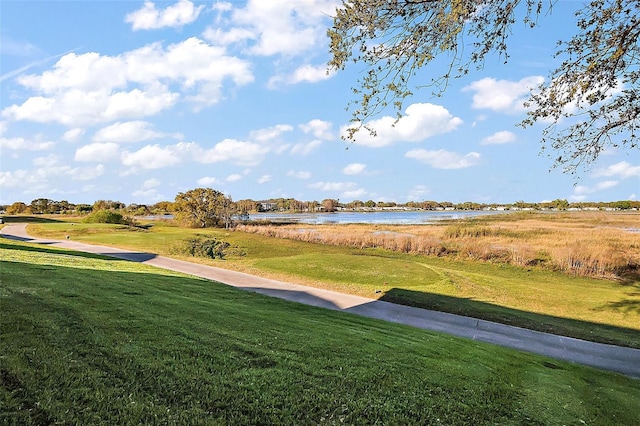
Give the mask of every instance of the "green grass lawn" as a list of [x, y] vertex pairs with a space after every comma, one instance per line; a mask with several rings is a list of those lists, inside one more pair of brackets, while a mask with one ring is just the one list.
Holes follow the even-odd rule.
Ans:
[[640, 381], [613, 374], [477, 342], [275, 299], [139, 264], [43, 246], [0, 239], [0, 424], [14, 425], [47, 424], [435, 424], [591, 424], [640, 425]]
[[363, 250], [271, 238], [258, 235], [216, 229], [198, 230], [179, 228], [162, 223], [153, 223], [146, 230], [124, 226], [59, 222], [29, 225], [29, 231], [39, 235], [61, 238], [68, 235], [75, 240], [121, 247], [179, 257], [176, 248], [185, 237], [201, 235], [230, 242], [237, 250], [225, 260], [194, 258], [190, 260], [261, 275], [414, 306], [464, 315], [594, 341], [640, 348], [640, 282], [618, 282], [570, 276], [565, 274], [533, 268], [526, 269], [512, 266], [406, 254], [370, 249]]

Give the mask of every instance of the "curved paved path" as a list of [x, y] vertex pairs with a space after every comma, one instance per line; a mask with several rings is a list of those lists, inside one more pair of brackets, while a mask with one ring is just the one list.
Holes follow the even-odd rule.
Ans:
[[616, 372], [635, 378], [640, 378], [640, 350], [597, 343], [539, 332], [468, 317], [404, 306], [378, 300], [263, 278], [239, 272], [177, 260], [148, 253], [136, 252], [110, 247], [87, 244], [68, 240], [49, 240], [34, 238], [26, 233], [26, 224], [9, 224], [0, 230], [0, 235], [7, 238], [55, 246], [109, 256], [142, 263], [215, 281], [243, 289], [296, 302], [345, 312], [445, 333], [551, 357], [562, 360]]

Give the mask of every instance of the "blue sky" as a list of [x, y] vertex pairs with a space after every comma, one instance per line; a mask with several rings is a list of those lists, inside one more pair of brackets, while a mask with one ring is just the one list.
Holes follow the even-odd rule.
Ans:
[[402, 202], [427, 200], [488, 203], [539, 202], [562, 198], [571, 201], [608, 201], [636, 199], [640, 196], [640, 162], [636, 151], [606, 151], [597, 163], [576, 178], [551, 169], [551, 159], [539, 153], [542, 124], [525, 130], [515, 126], [526, 114], [521, 104], [530, 86], [543, 80], [553, 65], [555, 41], [569, 38], [574, 29], [573, 12], [582, 2], [560, 0], [551, 15], [540, 19], [541, 27], [532, 31], [517, 23], [509, 43], [511, 58], [506, 66], [497, 58], [489, 58], [484, 68], [452, 83], [443, 97], [433, 97], [429, 90], [419, 91], [405, 103], [405, 116], [394, 128], [383, 114], [374, 122], [378, 138], [361, 135], [354, 144], [339, 138], [352, 115], [345, 108], [353, 95], [350, 89], [364, 70], [358, 65], [327, 75], [329, 18], [338, 3], [332, 0], [170, 1], [1, 1], [0, 6], [0, 203], [27, 202], [40, 197], [82, 203], [105, 199], [147, 204], [173, 199], [177, 193], [198, 187], [212, 187], [236, 199], [294, 198], [307, 201], [334, 198], [346, 203], [355, 199]]

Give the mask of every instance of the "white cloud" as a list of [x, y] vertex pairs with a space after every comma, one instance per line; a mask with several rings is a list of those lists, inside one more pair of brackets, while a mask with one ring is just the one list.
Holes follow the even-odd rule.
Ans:
[[604, 190], [609, 189], [618, 185], [619, 181], [608, 180], [610, 181], [605, 181], [597, 183], [594, 187], [590, 187], [579, 185], [575, 186], [574, 191], [574, 196], [581, 196], [585, 195], [590, 194]]
[[331, 122], [318, 119], [314, 119], [306, 123], [299, 125], [300, 129], [304, 131], [303, 132], [312, 134], [316, 138], [324, 140], [330, 140], [334, 138], [332, 129], [333, 125]]
[[453, 152], [447, 151], [442, 149], [433, 151], [422, 149], [415, 149], [407, 152], [405, 155], [406, 158], [412, 158], [429, 165], [434, 168], [441, 169], [458, 169], [465, 168], [477, 165], [481, 159], [481, 155], [477, 152], [473, 152], [463, 155]]
[[290, 153], [293, 155], [300, 155], [305, 156], [310, 154], [323, 143], [319, 140], [315, 140], [307, 143], [300, 143], [296, 144], [291, 148]]
[[523, 104], [531, 90], [543, 82], [544, 78], [540, 76], [529, 76], [518, 81], [498, 80], [491, 78], [484, 78], [464, 87], [461, 91], [469, 91], [474, 92], [473, 97], [472, 107], [478, 109], [488, 109], [505, 113], [512, 114], [521, 113], [525, 111]]
[[308, 179], [311, 177], [311, 173], [306, 171], [294, 171], [292, 170], [286, 173], [287, 176], [296, 178], [297, 179]]
[[161, 185], [161, 181], [155, 178], [151, 178], [144, 181], [140, 189], [134, 191], [131, 195], [137, 199], [145, 201], [156, 201], [164, 199], [164, 196], [159, 192], [157, 188]]
[[159, 179], [155, 178], [151, 178], [144, 181], [142, 187], [144, 189], [149, 189], [158, 187], [161, 185], [161, 181]]
[[340, 198], [347, 200], [352, 200], [361, 198], [366, 195], [367, 195], [367, 191], [361, 188], [353, 190], [345, 191], [341, 194]]
[[55, 143], [51, 141], [46, 141], [28, 140], [21, 137], [8, 138], [0, 137], [0, 148], [15, 150], [40, 151], [49, 150], [55, 147]]
[[353, 182], [318, 182], [313, 184], [309, 185], [310, 188], [317, 189], [324, 191], [335, 191], [333, 192], [341, 191], [345, 191], [354, 190], [357, 188], [357, 184]]
[[167, 27], [178, 28], [195, 21], [204, 7], [203, 5], [196, 7], [190, 0], [179, 0], [178, 2], [161, 10], [156, 9], [155, 4], [150, 1], [146, 1], [141, 9], [131, 13], [125, 17], [125, 22], [132, 24], [133, 31], [140, 30], [157, 29]]
[[263, 175], [257, 179], [256, 182], [259, 184], [263, 184], [268, 182], [271, 181], [272, 178], [271, 175]]
[[86, 181], [93, 180], [104, 174], [105, 169], [102, 164], [89, 167], [74, 167], [59, 164], [58, 156], [52, 155], [45, 157], [39, 157], [33, 160], [33, 163], [36, 168], [32, 170], [19, 169], [5, 172], [0, 172], [0, 185], [4, 188], [25, 188], [27, 192], [41, 195], [43, 193], [53, 194], [58, 192], [58, 186], [59, 182], [68, 180], [81, 181]]
[[427, 186], [423, 185], [415, 185], [409, 192], [407, 198], [408, 201], [419, 201], [424, 199], [424, 196], [430, 192], [430, 190]]
[[74, 128], [67, 131], [63, 133], [62, 139], [68, 142], [74, 142], [84, 135], [85, 131], [84, 129], [80, 128]]
[[151, 201], [151, 202], [163, 200], [166, 198], [155, 187], [150, 189], [140, 189], [135, 191], [131, 194], [136, 200], [145, 201]]
[[103, 90], [87, 93], [74, 89], [49, 98], [38, 96], [29, 98], [21, 105], [12, 105], [1, 111], [3, 116], [13, 120], [28, 120], [41, 123], [48, 123], [55, 122], [72, 127], [80, 126], [121, 119], [153, 115], [174, 105], [178, 98], [178, 94], [169, 92], [165, 86], [158, 85], [146, 91], [135, 89], [128, 92], [123, 91], [112, 93]]
[[288, 85], [298, 84], [303, 82], [314, 83], [328, 79], [332, 77], [335, 73], [328, 73], [326, 65], [317, 66], [309, 65], [303, 65], [294, 70], [292, 74], [288, 75], [277, 75], [269, 79], [268, 86], [271, 90], [283, 84]]
[[[19, 84], [35, 92], [34, 96], [27, 99], [21, 104], [10, 105], [2, 110], [1, 115], [10, 120], [29, 120], [42, 123], [55, 122], [72, 127], [78, 127], [112, 121], [150, 116], [173, 106], [181, 98], [194, 103], [198, 107], [215, 104], [223, 98], [222, 88], [228, 79], [238, 86], [248, 84], [254, 80], [249, 63], [236, 57], [227, 55], [223, 47], [210, 45], [197, 38], [193, 37], [181, 42], [169, 45], [166, 49], [158, 42], [115, 56], [104, 56], [93, 52], [82, 54], [69, 53], [61, 57], [52, 68], [38, 75], [25, 75], [17, 79]], [[174, 86], [180, 93], [169, 87]]]
[[622, 161], [605, 168], [601, 168], [594, 171], [593, 174], [594, 177], [618, 177], [622, 179], [633, 177], [640, 177], [640, 165], [634, 166], [626, 161]]
[[91, 162], [104, 162], [116, 159], [119, 157], [119, 146], [111, 141], [106, 143], [93, 143], [81, 147], [76, 150], [74, 158], [76, 161]]
[[239, 174], [232, 174], [226, 177], [228, 178], [224, 179], [228, 182], [235, 182], [241, 180], [243, 177], [243, 175]]
[[276, 139], [286, 132], [290, 132], [294, 129], [291, 125], [283, 124], [279, 124], [274, 126], [267, 128], [257, 130], [250, 132], [249, 139], [259, 142], [267, 142]]
[[[409, 106], [400, 120], [396, 122], [396, 118], [389, 116], [385, 116], [379, 119], [373, 120], [368, 123], [371, 128], [375, 130], [376, 135], [371, 135], [367, 129], [361, 129], [355, 133], [355, 143], [371, 147], [383, 147], [399, 142], [418, 142], [439, 134], [447, 133], [456, 129], [463, 122], [460, 118], [452, 116], [444, 107], [428, 103], [417, 103]], [[347, 131], [352, 125], [342, 126], [341, 133], [346, 136]]]
[[179, 144], [162, 147], [158, 144], [152, 145], [148, 145], [134, 152], [124, 151], [121, 156], [122, 164], [137, 169], [155, 169], [173, 166], [179, 163], [186, 157], [198, 149], [197, 145], [192, 143], [179, 143]]
[[198, 178], [197, 183], [200, 185], [207, 187], [209, 187], [220, 183], [220, 182], [217, 178], [213, 177], [203, 177], [199, 179]]
[[168, 136], [180, 138], [180, 134], [168, 135], [152, 130], [153, 124], [143, 121], [130, 121], [128, 122], [118, 122], [98, 130], [93, 137], [93, 142], [111, 142], [120, 143], [144, 141]]
[[226, 161], [235, 164], [245, 166], [253, 166], [258, 164], [263, 160], [264, 156], [268, 153], [269, 149], [258, 144], [250, 142], [245, 142], [232, 139], [225, 139], [214, 146], [213, 148], [200, 152], [196, 160], [203, 163], [212, 163]]
[[361, 163], [352, 163], [343, 168], [342, 172], [346, 175], [357, 175], [363, 172], [366, 167], [366, 165]]
[[513, 142], [516, 140], [516, 136], [513, 132], [507, 131], [500, 131], [484, 138], [480, 141], [480, 145], [492, 145], [505, 144]]
[[[244, 8], [233, 10], [231, 16], [231, 26], [237, 31], [238, 27], [253, 34], [251, 38], [245, 35], [241, 40], [246, 41], [250, 40], [254, 41], [248, 48], [250, 53], [263, 56], [280, 55], [294, 56], [324, 45], [326, 38], [326, 28], [339, 3], [335, 0], [324, 0], [295, 2], [284, 0], [269, 1], [259, 0], [249, 0]], [[216, 35], [218, 39], [225, 39], [224, 34], [207, 32], [207, 36]]]

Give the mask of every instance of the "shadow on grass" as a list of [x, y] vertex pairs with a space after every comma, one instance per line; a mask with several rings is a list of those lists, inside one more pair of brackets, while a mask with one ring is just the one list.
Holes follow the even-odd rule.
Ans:
[[[634, 329], [559, 317], [514, 309], [502, 306], [466, 298], [455, 297], [425, 292], [419, 292], [397, 288], [393, 288], [386, 292], [379, 300], [409, 306], [476, 318], [537, 331], [581, 339], [596, 342], [640, 349], [640, 332]], [[635, 300], [625, 300], [618, 302], [614, 302], [602, 307], [602, 309], [632, 311], [637, 313], [640, 309], [640, 303]]]
[[4, 223], [62, 223], [65, 221], [49, 218], [51, 217], [35, 216], [21, 216], [23, 215], [9, 216], [6, 215], [2, 216]]
[[29, 243], [33, 245], [17, 244], [7, 244], [2, 241], [0, 236], [0, 249], [15, 250], [55, 254], [85, 258], [108, 260], [114, 260], [129, 261], [141, 263], [156, 258], [155, 254], [140, 252], [96, 253], [66, 249], [60, 249], [48, 246], [56, 242], [36, 242], [33, 240], [21, 238], [6, 238], [11, 240], [18, 241], [22, 243]]

